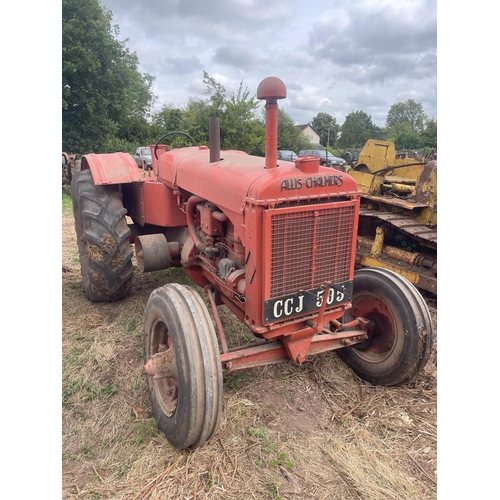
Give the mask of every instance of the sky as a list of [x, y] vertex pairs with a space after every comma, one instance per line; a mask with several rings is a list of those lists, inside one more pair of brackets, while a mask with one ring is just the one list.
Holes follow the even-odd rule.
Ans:
[[320, 112], [327, 112], [341, 124], [352, 111], [363, 111], [370, 115], [374, 124], [384, 127], [388, 111], [393, 104], [411, 99], [422, 104], [424, 111], [429, 118], [437, 119], [437, 0], [140, 0], [101, 0], [101, 4], [113, 11], [113, 23], [120, 27], [119, 40], [127, 40], [126, 47], [137, 54], [140, 63], [139, 71], [155, 76], [156, 111], [166, 104], [182, 107], [191, 98], [206, 98], [203, 70], [225, 87], [229, 94], [236, 92], [241, 82], [254, 95], [260, 82], [268, 76], [279, 77], [285, 84], [288, 96], [278, 103], [298, 124], [307, 124]]

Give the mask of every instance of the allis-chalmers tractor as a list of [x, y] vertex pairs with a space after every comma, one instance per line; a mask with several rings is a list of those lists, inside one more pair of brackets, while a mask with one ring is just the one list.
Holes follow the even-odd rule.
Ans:
[[[374, 384], [395, 385], [407, 381], [420, 371], [429, 358], [434, 334], [429, 310], [417, 289], [402, 276], [382, 268], [364, 268], [355, 272], [356, 242], [361, 192], [348, 174], [321, 166], [317, 157], [300, 157], [294, 162], [277, 160], [278, 99], [286, 98], [286, 87], [279, 78], [269, 77], [260, 82], [256, 96], [266, 101], [266, 158], [254, 157], [240, 151], [221, 151], [218, 120], [210, 119], [209, 145], [196, 146], [190, 136], [182, 132], [168, 132], [153, 146], [153, 175], [145, 178], [130, 155], [125, 153], [83, 155], [80, 171], [73, 175], [72, 189], [75, 223], [85, 294], [90, 301], [115, 301], [128, 295], [133, 285], [132, 243], [134, 247], [138, 271], [147, 272], [181, 266], [194, 283], [203, 289], [215, 317], [216, 330], [204, 301], [193, 287], [171, 283], [152, 291], [146, 307], [144, 325], [144, 359], [151, 404], [159, 428], [177, 449], [195, 448], [204, 444], [217, 430], [223, 406], [223, 372], [290, 360], [300, 364], [312, 355], [336, 349], [358, 376]], [[225, 304], [257, 338], [250, 344], [229, 349], [217, 306]], [[170, 150], [166, 139], [179, 134], [193, 145]]]

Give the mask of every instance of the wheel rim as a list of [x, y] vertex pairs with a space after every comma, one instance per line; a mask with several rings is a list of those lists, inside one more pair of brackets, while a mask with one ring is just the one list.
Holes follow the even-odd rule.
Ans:
[[369, 362], [381, 362], [388, 358], [391, 354], [395, 347], [397, 338], [397, 329], [395, 319], [386, 304], [380, 299], [371, 297], [359, 297], [353, 305], [353, 314], [369, 320], [368, 331], [368, 340], [360, 344], [353, 346], [359, 356]]
[[[161, 319], [157, 319], [152, 327], [151, 344], [151, 355], [165, 351], [165, 361], [164, 365], [165, 371], [170, 371], [177, 374], [176, 360], [173, 343], [167, 327]], [[154, 376], [153, 379], [153, 385], [156, 396], [162, 411], [168, 417], [172, 417], [177, 408], [178, 402], [178, 379], [174, 377], [163, 376], [159, 377]]]

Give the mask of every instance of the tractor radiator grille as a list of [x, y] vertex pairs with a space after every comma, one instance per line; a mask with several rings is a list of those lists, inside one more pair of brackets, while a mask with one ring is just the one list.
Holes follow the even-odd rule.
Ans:
[[340, 203], [333, 207], [317, 206], [312, 210], [310, 206], [301, 211], [271, 214], [271, 250], [270, 273], [270, 299], [305, 290], [310, 290], [321, 286], [328, 282], [341, 283], [349, 280], [352, 259], [355, 207], [354, 202]]

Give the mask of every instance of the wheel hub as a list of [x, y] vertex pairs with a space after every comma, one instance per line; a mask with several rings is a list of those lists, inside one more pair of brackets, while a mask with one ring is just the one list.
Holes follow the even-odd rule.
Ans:
[[395, 324], [393, 316], [387, 307], [381, 300], [373, 298], [368, 298], [362, 300], [353, 307], [353, 315], [363, 317], [369, 320], [368, 327], [368, 340], [354, 346], [355, 349], [362, 351], [369, 351], [376, 354], [383, 354], [389, 352], [394, 345], [396, 334]]
[[152, 380], [153, 388], [156, 394], [163, 413], [170, 418], [175, 413], [178, 401], [178, 372], [174, 347], [166, 326], [162, 321], [158, 321], [154, 327], [153, 342], [151, 351], [156, 351], [145, 364], [144, 369], [146, 373]]

